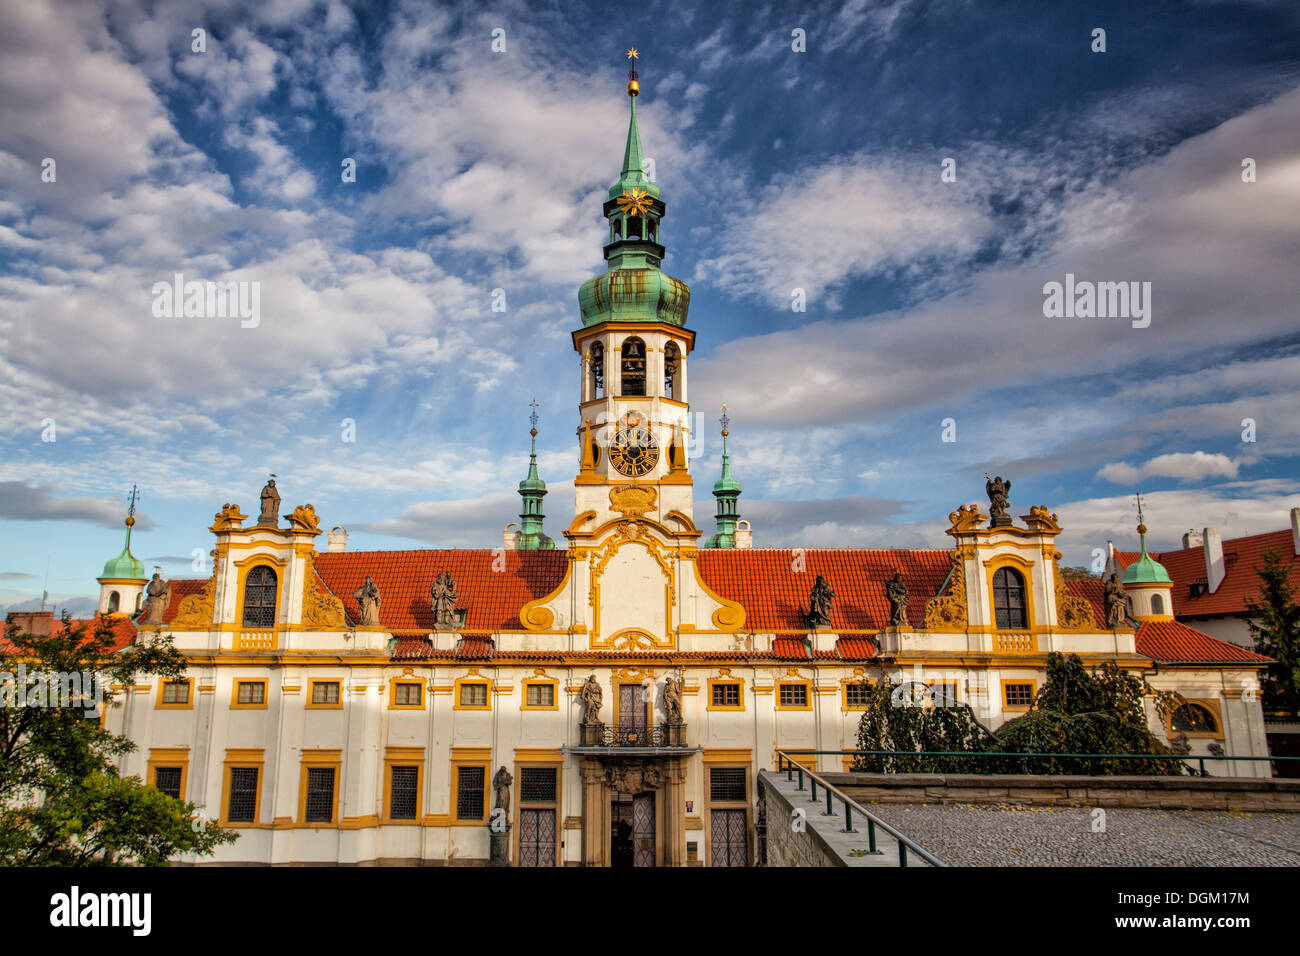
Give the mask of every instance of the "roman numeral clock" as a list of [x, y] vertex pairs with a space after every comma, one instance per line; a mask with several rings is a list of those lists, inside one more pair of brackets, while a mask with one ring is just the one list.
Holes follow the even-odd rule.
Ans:
[[658, 442], [643, 418], [636, 411], [626, 414], [610, 445], [609, 456], [611, 464], [622, 475], [635, 478], [643, 476], [652, 471], [658, 462], [660, 453]]

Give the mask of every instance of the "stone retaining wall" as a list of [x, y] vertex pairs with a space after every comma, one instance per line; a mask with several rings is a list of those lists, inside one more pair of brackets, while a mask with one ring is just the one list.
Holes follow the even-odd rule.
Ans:
[[1071, 806], [1300, 812], [1300, 780], [1273, 778], [1141, 776], [1088, 776], [825, 773], [821, 777], [860, 803], [1017, 804]]

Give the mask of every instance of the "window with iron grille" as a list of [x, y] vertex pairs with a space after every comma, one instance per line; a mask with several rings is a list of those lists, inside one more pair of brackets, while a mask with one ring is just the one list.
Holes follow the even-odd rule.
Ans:
[[306, 822], [332, 822], [334, 813], [334, 800], [335, 768], [329, 767], [324, 768], [314, 767], [307, 769], [307, 785], [305, 815]]
[[484, 816], [484, 802], [485, 768], [480, 766], [472, 767], [457, 767], [457, 820], [482, 820]]
[[1023, 629], [1027, 627], [1024, 587], [1024, 580], [1018, 571], [1010, 568], [1002, 568], [995, 572], [993, 579], [995, 618], [996, 626], [1000, 629]]
[[554, 685], [549, 683], [528, 683], [526, 687], [526, 702], [528, 707], [552, 707], [554, 703]]
[[238, 683], [237, 703], [241, 705], [259, 705], [265, 703], [265, 683], [259, 682], [242, 681]]
[[487, 703], [487, 683], [462, 683], [459, 690], [460, 696], [460, 706], [465, 707], [484, 707]]
[[416, 820], [419, 776], [419, 766], [392, 766], [391, 771], [390, 804], [389, 818], [396, 820]]
[[716, 801], [746, 801], [746, 768], [710, 768], [710, 799]]
[[807, 686], [803, 684], [791, 684], [781, 684], [779, 690], [781, 707], [807, 707]]
[[556, 782], [557, 776], [555, 768], [539, 768], [525, 767], [520, 770], [520, 802], [527, 802], [548, 803], [555, 802], [557, 786]]
[[740, 684], [736, 682], [718, 683], [712, 684], [712, 707], [740, 707]]
[[274, 570], [263, 565], [252, 569], [246, 577], [243, 612], [243, 622], [245, 627], [272, 627], [275, 622], [275, 610], [277, 586], [277, 579]]
[[163, 690], [162, 703], [167, 704], [188, 704], [190, 687], [188, 680], [174, 680], [165, 682]]
[[853, 682], [845, 685], [845, 701], [847, 707], [866, 707], [871, 693], [871, 685], [866, 682]]
[[1032, 683], [1005, 683], [1004, 688], [1005, 707], [1028, 707], [1032, 705], [1034, 694], [1034, 687]]
[[178, 799], [181, 798], [181, 785], [182, 767], [156, 767], [155, 772], [155, 779], [154, 783], [156, 790]]
[[227, 818], [228, 822], [255, 822], [259, 768], [241, 768], [237, 767], [230, 770], [230, 787]]
[[333, 705], [339, 703], [340, 693], [340, 682], [324, 681], [317, 681], [312, 683], [312, 705]]
[[423, 687], [422, 683], [410, 682], [394, 684], [394, 702], [396, 706], [420, 706], [422, 702], [422, 693]]

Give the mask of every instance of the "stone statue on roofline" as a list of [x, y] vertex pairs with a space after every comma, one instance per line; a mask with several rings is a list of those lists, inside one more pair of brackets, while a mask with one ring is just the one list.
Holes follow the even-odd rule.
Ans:
[[354, 594], [360, 611], [360, 618], [359, 625], [364, 626], [376, 626], [380, 624], [379, 615], [381, 604], [381, 597], [380, 592], [372, 577], [367, 575], [365, 581]]
[[886, 594], [891, 606], [890, 627], [908, 627], [908, 620], [907, 616], [909, 600], [909, 594], [900, 572], [896, 572], [895, 576], [886, 585]]
[[1010, 480], [1005, 480], [1000, 476], [989, 479], [986, 472], [986, 492], [990, 501], [990, 527], [996, 527], [1011, 526], [1012, 520], [1008, 513], [1011, 484]]
[[163, 621], [163, 616], [170, 602], [171, 594], [171, 585], [161, 579], [160, 570], [156, 569], [151, 580], [148, 584], [145, 591], [145, 601], [138, 620], [140, 625], [161, 625]]
[[456, 583], [447, 571], [443, 571], [436, 578], [431, 588], [432, 606], [435, 616], [435, 626], [440, 629], [449, 629], [457, 627], [459, 623], [456, 611], [456, 603], [458, 599]]
[[815, 629], [829, 626], [833, 600], [835, 593], [823, 576], [818, 575], [810, 593], [810, 607], [807, 617], [808, 626]]
[[1107, 625], [1111, 629], [1127, 626], [1128, 599], [1117, 572], [1112, 572], [1107, 579], [1105, 585], [1105, 609]]
[[273, 473], [260, 493], [261, 511], [257, 524], [261, 526], [277, 527], [279, 519], [278, 511], [280, 506], [281, 498], [275, 484], [275, 476]]

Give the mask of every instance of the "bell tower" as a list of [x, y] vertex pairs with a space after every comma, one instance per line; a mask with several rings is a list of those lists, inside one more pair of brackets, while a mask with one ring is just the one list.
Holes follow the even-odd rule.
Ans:
[[621, 174], [609, 191], [602, 210], [610, 226], [604, 251], [608, 271], [585, 282], [578, 293], [583, 327], [573, 333], [573, 344], [580, 357], [581, 376], [577, 430], [580, 470], [575, 480], [576, 515], [595, 510], [597, 524], [617, 515], [611, 508], [611, 491], [629, 486], [647, 489], [644, 499], [656, 501], [649, 513], [665, 516], [674, 510], [690, 519], [692, 511], [692, 483], [686, 455], [690, 434], [686, 363], [695, 335], [685, 327], [691, 295], [688, 286], [659, 268], [666, 253], [661, 226], [666, 210], [658, 186], [647, 177], [636, 113], [638, 74], [631, 69], [627, 88], [630, 116]]

